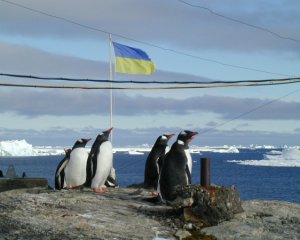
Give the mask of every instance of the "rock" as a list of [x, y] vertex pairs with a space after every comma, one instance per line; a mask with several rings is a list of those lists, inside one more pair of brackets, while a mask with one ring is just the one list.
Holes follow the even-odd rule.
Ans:
[[[239, 213], [243, 211], [240, 200], [239, 193], [235, 187], [228, 188], [220, 186], [211, 186], [208, 190], [204, 188], [199, 185], [189, 185], [187, 186], [176, 186], [176, 192], [178, 197], [173, 202], [169, 202], [170, 205], [177, 208], [184, 207], [191, 208], [192, 213], [202, 221], [204, 225], [210, 226], [215, 225], [219, 223], [233, 218], [235, 214]], [[191, 214], [187, 214], [188, 218], [191, 217]]]
[[299, 228], [300, 218], [300, 205], [286, 202], [272, 201], [259, 201], [256, 200], [252, 201], [246, 201], [241, 204], [245, 212], [235, 215], [235, 217], [229, 221], [223, 222], [219, 225], [202, 229], [201, 232], [208, 234], [212, 234], [220, 240], [242, 239], [253, 240], [267, 240], [286, 239], [293, 240], [300, 239], [300, 232]]
[[176, 237], [180, 240], [184, 239], [193, 235], [187, 231], [183, 230], [179, 229], [181, 230], [178, 230], [175, 234]]
[[106, 193], [101, 194], [97, 194], [88, 189], [80, 191], [71, 190], [53, 191], [39, 188], [37, 189], [22, 189], [3, 192], [0, 195], [0, 239], [106, 239], [152, 239], [156, 236], [162, 238], [173, 238], [176, 230], [166, 223], [168, 218], [173, 214], [174, 210], [167, 206], [156, 205], [142, 200], [147, 197], [151, 196], [151, 192], [141, 191], [134, 189], [108, 189]]
[[45, 178], [0, 178], [0, 192], [16, 189], [26, 188], [43, 187], [47, 188], [48, 186], [48, 180]]
[[[245, 211], [234, 215], [232, 219], [222, 222], [215, 226], [200, 229], [198, 224], [194, 224], [193, 219], [195, 218], [194, 203], [189, 207], [182, 209], [163, 205], [158, 202], [154, 203], [148, 200], [151, 196], [151, 190], [130, 188], [108, 189], [106, 193], [97, 194], [88, 189], [55, 191], [44, 188], [35, 188], [31, 189], [17, 189], [0, 193], [0, 239], [17, 239], [21, 240], [30, 239], [34, 240], [43, 239], [144, 239], [153, 239], [157, 240], [181, 238], [194, 239], [224, 239], [228, 240], [235, 239], [300, 239], [299, 225], [300, 221], [300, 205], [283, 202], [267, 201], [250, 201], [242, 202], [242, 206]], [[197, 200], [197, 193], [201, 191], [192, 186], [191, 191], [186, 191], [187, 195], [193, 191], [193, 199]], [[191, 222], [184, 221], [183, 215], [190, 215]], [[213, 194], [214, 198], [220, 198]], [[192, 236], [186, 237], [189, 233]]]

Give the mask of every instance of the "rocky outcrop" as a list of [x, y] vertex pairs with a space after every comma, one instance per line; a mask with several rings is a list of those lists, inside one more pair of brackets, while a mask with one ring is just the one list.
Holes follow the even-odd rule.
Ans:
[[[150, 193], [142, 190], [138, 191], [135, 189], [109, 189], [107, 193], [97, 194], [87, 189], [74, 191], [70, 190], [56, 191], [36, 189], [23, 189], [4, 192], [0, 194], [0, 239], [110, 239], [152, 239], [158, 236], [166, 238], [172, 237], [176, 230], [168, 224], [168, 216], [173, 215], [171, 207], [156, 207], [151, 203], [140, 200], [143, 198], [151, 197]], [[156, 217], [158, 211], [160, 216], [164, 216], [165, 221], [161, 221], [161, 217]], [[150, 215], [151, 211], [156, 214]]]
[[237, 239], [250, 240], [281, 240], [283, 239], [296, 240], [300, 239], [300, 205], [286, 202], [272, 201], [259, 201], [256, 200], [252, 201], [246, 201], [241, 204], [245, 212], [235, 215], [235, 217], [229, 221], [223, 222], [216, 226], [202, 229], [201, 232], [208, 234], [212, 234], [217, 237], [218, 240], [233, 240]]
[[[244, 212], [235, 215], [229, 220], [224, 221], [213, 227], [203, 228], [194, 219], [186, 217], [186, 212], [179, 208], [163, 205], [152, 197], [150, 191], [140, 188], [108, 189], [106, 193], [96, 194], [88, 189], [55, 191], [42, 188], [20, 189], [0, 193], [0, 239], [112, 239], [227, 239], [300, 239], [299, 225], [300, 221], [300, 205], [282, 202], [264, 201], [247, 201], [242, 203]], [[193, 201], [201, 197], [196, 197], [200, 190], [194, 192]], [[200, 209], [195, 208], [192, 212], [195, 216]], [[215, 195], [215, 200], [220, 197], [225, 195]], [[228, 212], [232, 211], [232, 207], [228, 206]], [[222, 203], [222, 200], [216, 200], [216, 202]], [[216, 216], [222, 216], [216, 212]], [[231, 198], [229, 193], [228, 198]]]
[[189, 208], [189, 211], [184, 211], [188, 214], [199, 218], [199, 220], [203, 226], [210, 226], [215, 225], [223, 221], [232, 219], [234, 215], [243, 211], [241, 204], [240, 197], [239, 193], [235, 187], [228, 188], [221, 186], [212, 185], [207, 189], [199, 185], [189, 185], [185, 186], [176, 186], [176, 192], [177, 198], [172, 202], [168, 202], [171, 206], [179, 208], [182, 207]]

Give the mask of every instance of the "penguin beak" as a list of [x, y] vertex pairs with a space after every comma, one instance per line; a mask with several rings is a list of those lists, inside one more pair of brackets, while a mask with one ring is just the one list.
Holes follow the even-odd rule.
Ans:
[[88, 142], [92, 139], [90, 138], [88, 139], [82, 139], [86, 142]]
[[171, 135], [166, 135], [166, 136], [168, 140], [177, 135], [175, 134], [169, 134]]
[[109, 133], [113, 130], [113, 128], [114, 127], [110, 128], [107, 130], [105, 131]]
[[114, 128], [110, 128], [103, 132], [104, 135], [108, 138], [110, 134], [113, 129]]

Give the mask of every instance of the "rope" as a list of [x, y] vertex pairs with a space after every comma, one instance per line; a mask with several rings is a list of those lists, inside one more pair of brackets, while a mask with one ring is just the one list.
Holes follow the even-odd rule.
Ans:
[[0, 86], [10, 87], [14, 87], [41, 88], [64, 89], [84, 89], [88, 90], [99, 89], [103, 89], [108, 90], [106, 89], [121, 90], [165, 90], [188, 89], [199, 89], [214, 88], [237, 87], [243, 87], [272, 85], [287, 84], [296, 83], [300, 82], [300, 78], [296, 79], [295, 79], [287, 81], [275, 81], [277, 82], [272, 81], [267, 83], [268, 82], [258, 83], [254, 83], [232, 84], [223, 84], [207, 85], [177, 86], [162, 86], [156, 87], [158, 86], [146, 87], [136, 87], [130, 86], [126, 87], [116, 86], [91, 86], [59, 85], [49, 85], [31, 84], [27, 84], [5, 83], [0, 83]]
[[252, 80], [248, 80], [226, 81], [148, 81], [126, 80], [114, 80], [102, 79], [76, 78], [54, 77], [44, 77], [31, 75], [17, 74], [4, 73], [0, 73], [0, 76], [4, 76], [18, 78], [26, 78], [30, 79], [49, 80], [59, 81], [88, 82], [108, 83], [131, 84], [184, 84], [218, 84], [225, 83], [223, 84], [236, 83], [257, 83], [280, 82], [287, 81], [285, 82], [294, 81], [299, 81], [300, 79], [300, 78], [292, 78], [274, 79]]

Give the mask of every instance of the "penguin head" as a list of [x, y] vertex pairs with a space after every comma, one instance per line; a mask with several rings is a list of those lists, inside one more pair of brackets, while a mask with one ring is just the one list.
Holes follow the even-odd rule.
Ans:
[[174, 136], [176, 135], [174, 134], [168, 134], [170, 135], [166, 134], [162, 134], [164, 135], [159, 136], [156, 141], [155, 144], [156, 145], [165, 145], [163, 146], [167, 145], [167, 144], [169, 140], [170, 139]]
[[97, 141], [101, 142], [108, 141], [109, 137], [110, 134], [113, 129], [114, 128], [110, 128], [106, 130], [101, 133], [97, 136]]
[[88, 142], [92, 139], [90, 138], [88, 139], [82, 138], [77, 140], [72, 148], [73, 149], [81, 147], [85, 147], [87, 143]]
[[183, 142], [185, 144], [187, 144], [193, 140], [193, 136], [197, 135], [198, 133], [199, 132], [194, 132], [187, 130], [185, 130], [181, 132], [180, 133], [178, 136], [177, 140]]

